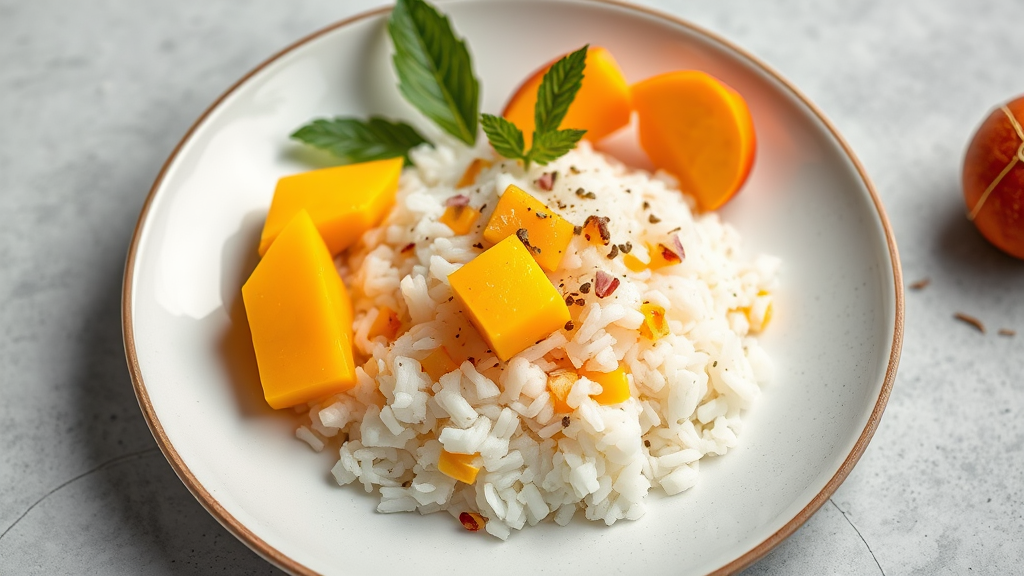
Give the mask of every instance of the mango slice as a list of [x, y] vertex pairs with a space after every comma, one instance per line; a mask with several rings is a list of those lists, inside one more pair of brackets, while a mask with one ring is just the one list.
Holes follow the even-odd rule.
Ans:
[[368, 338], [372, 339], [378, 336], [384, 336], [386, 340], [390, 341], [394, 340], [401, 328], [401, 321], [397, 312], [386, 306], [381, 306], [378, 310], [378, 315], [370, 327], [367, 334]]
[[480, 216], [480, 211], [468, 206], [448, 206], [438, 221], [446, 225], [457, 235], [463, 235], [468, 234], [471, 230], [473, 225]]
[[732, 89], [706, 73], [692, 69], [661, 74], [639, 82], [632, 87], [633, 104], [638, 114], [640, 144], [654, 165], [669, 172], [679, 179], [682, 189], [696, 198], [699, 208], [704, 211], [717, 209], [732, 197], [746, 181], [754, 161], [756, 140], [752, 117], [743, 98]]
[[352, 304], [326, 246], [308, 213], [301, 209], [281, 232], [242, 288], [243, 301], [249, 323], [262, 386], [267, 403], [275, 409], [285, 408], [348, 390], [356, 383], [352, 346]]
[[547, 381], [547, 385], [553, 404], [555, 413], [570, 413], [574, 410], [565, 402], [572, 387], [579, 378], [578, 374], [572, 370], [560, 369], [549, 374]]
[[479, 467], [472, 465], [478, 456], [478, 454], [469, 454], [451, 453], [442, 449], [438, 462], [438, 470], [444, 474], [461, 482], [468, 484], [474, 483], [479, 471]]
[[557, 269], [573, 236], [574, 225], [550, 210], [544, 204], [526, 192], [514, 185], [509, 185], [499, 200], [483, 234], [488, 242], [497, 243], [509, 236], [519, 235], [522, 241], [524, 236], [519, 230], [525, 230], [525, 238], [529, 243], [530, 251], [537, 262], [546, 270], [552, 272]]
[[[583, 82], [559, 127], [588, 130], [583, 138], [595, 142], [629, 124], [632, 110], [630, 89], [618, 65], [608, 50], [595, 46], [588, 49]], [[523, 130], [525, 146], [530, 147], [535, 126], [534, 113], [538, 89], [545, 73], [561, 56], [536, 72], [520, 86], [506, 105], [502, 115]]]
[[666, 311], [662, 306], [649, 303], [645, 303], [641, 305], [640, 310], [644, 316], [644, 320], [639, 329], [641, 335], [650, 340], [655, 341], [669, 334], [670, 332], [667, 318], [665, 317]]
[[445, 348], [442, 346], [435, 349], [420, 362], [422, 370], [428, 374], [433, 382], [438, 382], [441, 377], [459, 368], [459, 365], [455, 363]]
[[278, 182], [261, 236], [259, 254], [263, 256], [281, 231], [300, 210], [306, 210], [323, 238], [331, 254], [336, 254], [355, 243], [366, 231], [380, 223], [394, 202], [403, 161], [401, 157], [310, 171], [281, 178]]
[[588, 379], [601, 385], [603, 389], [602, 393], [592, 397], [596, 402], [603, 405], [611, 405], [618, 404], [625, 401], [630, 397], [630, 393], [627, 374], [623, 366], [619, 366], [615, 371], [605, 373], [601, 372], [581, 371], [580, 375]]
[[451, 287], [470, 319], [501, 360], [506, 360], [564, 326], [570, 319], [569, 310], [558, 291], [547, 278], [529, 251], [515, 235], [506, 238], [480, 254], [448, 277]]

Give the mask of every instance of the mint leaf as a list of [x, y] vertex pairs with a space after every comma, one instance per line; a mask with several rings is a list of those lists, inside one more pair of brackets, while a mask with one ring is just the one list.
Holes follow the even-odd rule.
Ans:
[[543, 166], [560, 157], [573, 149], [586, 132], [587, 130], [567, 129], [545, 132], [535, 132], [531, 149], [527, 155], [526, 162], [528, 167], [530, 161], [534, 161]]
[[372, 117], [367, 121], [351, 118], [338, 117], [333, 119], [318, 119], [300, 128], [290, 137], [314, 147], [328, 151], [339, 158], [344, 164], [355, 163], [398, 157], [403, 157], [407, 166], [411, 163], [407, 153], [411, 148], [427, 142], [413, 127], [400, 122], [392, 122], [379, 117]]
[[399, 80], [399, 89], [405, 99], [445, 131], [471, 146], [475, 144], [477, 133], [477, 119], [479, 107], [479, 84], [473, 73], [469, 52], [464, 42], [455, 36], [447, 18], [422, 0], [398, 0], [388, 22], [388, 28], [395, 50], [393, 61]]
[[524, 152], [525, 145], [522, 131], [511, 122], [504, 118], [488, 114], [482, 114], [481, 119], [482, 128], [492, 146], [498, 154], [511, 159], [526, 159]]
[[577, 93], [583, 80], [587, 53], [589, 45], [584, 45], [582, 48], [560, 59], [546, 72], [538, 89], [535, 111], [535, 129], [537, 133], [545, 133], [554, 131], [558, 129]]

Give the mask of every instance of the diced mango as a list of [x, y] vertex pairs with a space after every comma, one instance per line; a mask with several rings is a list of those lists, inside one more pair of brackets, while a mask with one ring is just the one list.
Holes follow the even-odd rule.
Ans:
[[457, 235], [464, 235], [469, 233], [473, 225], [481, 214], [478, 210], [468, 206], [448, 206], [438, 221], [447, 226]]
[[559, 293], [545, 275], [528, 250], [516, 236], [510, 236], [480, 254], [448, 277], [450, 285], [470, 319], [501, 360], [506, 360], [563, 327], [570, 318], [569, 310]]
[[[596, 46], [588, 48], [583, 82], [559, 128], [586, 129], [585, 139], [594, 142], [629, 124], [632, 112], [631, 91], [616, 61], [606, 49]], [[535, 125], [534, 111], [537, 98], [537, 92], [544, 75], [555, 61], [536, 72], [517, 90], [504, 109], [503, 116], [518, 126], [523, 131], [526, 147], [530, 146]]]
[[651, 270], [655, 270], [666, 267], [676, 265], [681, 263], [682, 259], [676, 251], [677, 249], [659, 243], [654, 245], [648, 245], [650, 257], [650, 262], [648, 266]]
[[442, 449], [438, 462], [438, 470], [444, 474], [452, 478], [467, 484], [473, 484], [479, 472], [479, 467], [473, 465], [479, 454], [469, 454], [451, 453]]
[[348, 294], [336, 270], [330, 253], [308, 214], [301, 209], [281, 232], [242, 288], [243, 300], [251, 332], [259, 372], [266, 400], [275, 409], [285, 408], [349, 390], [356, 382], [352, 346], [352, 308]]
[[331, 254], [336, 254], [355, 243], [366, 231], [380, 222], [393, 205], [404, 159], [395, 158], [341, 166], [311, 171], [281, 178], [278, 182], [261, 236], [259, 254], [263, 256], [279, 233], [300, 210], [306, 210], [323, 238]]
[[701, 210], [715, 210], [729, 200], [747, 180], [754, 162], [757, 140], [751, 113], [744, 99], [736, 91], [704, 72], [693, 70], [679, 70], [650, 77], [632, 86], [633, 105], [637, 113], [639, 142], [655, 167], [666, 170], [679, 180], [681, 189], [694, 196]]
[[641, 304], [640, 310], [644, 316], [644, 320], [640, 327], [640, 331], [641, 335], [648, 339], [655, 341], [669, 334], [670, 333], [667, 319], [665, 316], [666, 311], [663, 307], [649, 303]]
[[456, 186], [456, 188], [461, 188], [473, 185], [482, 170], [492, 165], [490, 161], [479, 158], [477, 158], [472, 161], [463, 174]]
[[541, 202], [515, 185], [509, 185], [499, 200], [484, 232], [484, 237], [488, 242], [497, 243], [508, 237], [517, 235], [520, 230], [525, 230], [525, 236], [529, 243], [530, 252], [539, 264], [547, 271], [556, 271], [573, 236], [574, 226], [569, 222], [549, 209]]
[[628, 269], [634, 272], [640, 272], [648, 268], [648, 264], [635, 255], [631, 253], [623, 256], [623, 262]]
[[592, 397], [596, 402], [603, 405], [611, 405], [618, 404], [627, 400], [630, 396], [630, 391], [628, 382], [627, 373], [622, 365], [612, 372], [603, 372], [581, 371], [580, 375], [588, 379], [601, 385], [603, 389], [601, 393]]
[[583, 227], [582, 234], [587, 241], [593, 244], [601, 246], [607, 246], [610, 242], [610, 234], [608, 228], [609, 217], [589, 216], [585, 221]]
[[422, 360], [420, 362], [422, 370], [428, 374], [433, 382], [438, 382], [441, 377], [459, 368], [443, 346], [435, 349]]
[[750, 327], [751, 333], [757, 333], [763, 331], [769, 323], [773, 314], [773, 303], [769, 293], [762, 290], [758, 294], [750, 307], [742, 309], [747, 317]]
[[557, 413], [570, 413], [574, 410], [566, 403], [566, 399], [573, 385], [579, 378], [576, 372], [571, 370], [560, 369], [549, 374], [547, 381], [547, 386], [553, 402], [554, 410]]
[[381, 306], [378, 310], [378, 314], [368, 331], [368, 337], [372, 339], [378, 336], [384, 336], [386, 340], [390, 341], [394, 340], [401, 328], [401, 321], [398, 313], [387, 306]]

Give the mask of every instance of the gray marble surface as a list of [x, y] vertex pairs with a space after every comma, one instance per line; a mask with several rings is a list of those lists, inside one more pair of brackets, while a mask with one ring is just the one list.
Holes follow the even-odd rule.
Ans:
[[[160, 454], [139, 411], [124, 360], [119, 312], [121, 279], [127, 245], [144, 198], [161, 165], [193, 120], [232, 82], [278, 49], [308, 32], [381, 3], [373, 0], [208, 2], [204, 0], [0, 0], [0, 439], [0, 574], [279, 574], [218, 525], [192, 497]], [[917, 0], [844, 2], [694, 2], [651, 0], [643, 3], [690, 19], [756, 53], [797, 85], [830, 116], [867, 166], [892, 220], [908, 282], [930, 277], [927, 289], [907, 292], [905, 345], [899, 375], [881, 425], [858, 466], [829, 502], [788, 540], [748, 570], [747, 574], [1020, 574], [1024, 547], [1024, 264], [992, 249], [965, 218], [959, 186], [960, 163], [968, 137], [991, 107], [1024, 91], [1020, 54], [1024, 52], [1024, 4], [1016, 0]], [[958, 310], [976, 316], [990, 328], [986, 336], [951, 318]], [[1020, 332], [1015, 338], [994, 334], [1000, 326]]]

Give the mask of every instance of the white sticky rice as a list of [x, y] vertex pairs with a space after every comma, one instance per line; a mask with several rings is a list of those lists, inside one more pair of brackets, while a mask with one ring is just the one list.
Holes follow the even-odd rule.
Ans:
[[[295, 434], [316, 449], [340, 450], [332, 473], [340, 485], [359, 483], [367, 492], [380, 491], [379, 512], [475, 512], [486, 518], [485, 531], [499, 538], [548, 519], [565, 526], [579, 510], [589, 520], [639, 519], [645, 512], [645, 494], [656, 489], [673, 496], [696, 485], [701, 457], [724, 454], [737, 445], [743, 413], [753, 405], [771, 372], [771, 361], [752, 335], [766, 322], [779, 263], [772, 257], [743, 258], [739, 234], [714, 213], [697, 215], [670, 177], [631, 170], [584, 144], [547, 166], [523, 167], [494, 157], [471, 187], [454, 188], [476, 152], [445, 146], [414, 150], [414, 166], [403, 171], [396, 205], [382, 225], [339, 259], [339, 270], [353, 298], [358, 385], [350, 391], [301, 408], [308, 418]], [[576, 226], [592, 215], [610, 217], [611, 244], [630, 244], [632, 255], [647, 261], [647, 245], [673, 245], [676, 234], [686, 253], [682, 264], [636, 273], [625, 267], [622, 254], [609, 259], [609, 249], [575, 236], [558, 270], [547, 275], [560, 294], [572, 297], [573, 330], [560, 330], [504, 363], [494, 356], [453, 297], [447, 276], [489, 246], [481, 234], [500, 196], [510, 183], [519, 186]], [[572, 414], [556, 414], [546, 383], [547, 374], [568, 362], [577, 368], [606, 373], [623, 364], [629, 372], [631, 398], [619, 405], [604, 406], [593, 401], [601, 386], [581, 377], [566, 398]], [[438, 221], [449, 197], [463, 193], [482, 214], [470, 234], [458, 236]], [[480, 455], [483, 466], [472, 486], [437, 471], [442, 447], [449, 452]], [[653, 342], [639, 333], [644, 302], [664, 307], [672, 333]], [[420, 367], [419, 361], [442, 344], [461, 367], [434, 382]], [[403, 329], [393, 342], [366, 336], [382, 305], [399, 312]], [[599, 269], [620, 279], [620, 286], [604, 299], [579, 287], [593, 282]], [[544, 172], [558, 172], [552, 191], [544, 191], [535, 182]]]

